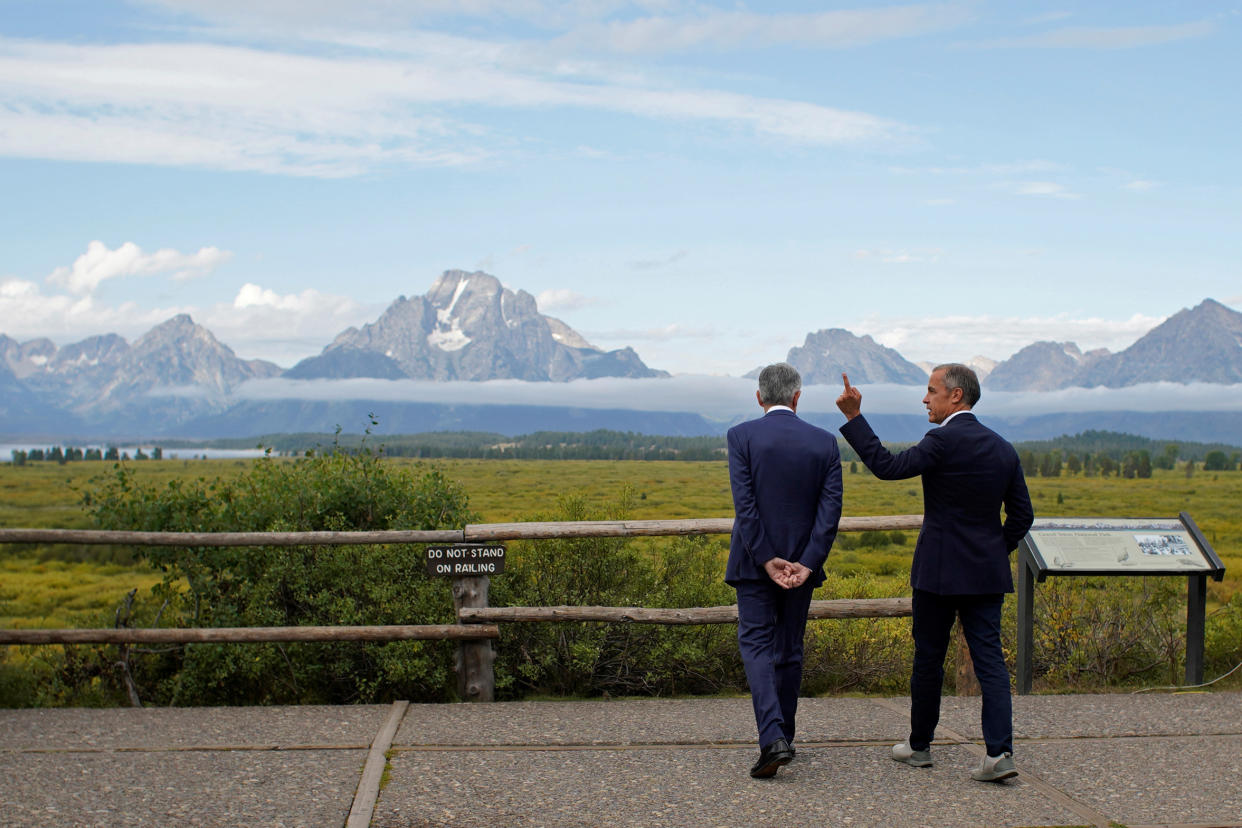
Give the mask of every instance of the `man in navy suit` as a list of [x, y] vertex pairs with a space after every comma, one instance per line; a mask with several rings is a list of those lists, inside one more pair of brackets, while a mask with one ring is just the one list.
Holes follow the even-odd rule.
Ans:
[[893, 746], [892, 759], [918, 767], [931, 766], [930, 746], [939, 717], [944, 661], [954, 618], [959, 616], [982, 693], [982, 728], [987, 754], [971, 778], [994, 782], [1017, 775], [1013, 760], [1010, 682], [1000, 639], [1001, 610], [1005, 593], [1014, 592], [1009, 556], [1032, 525], [1033, 511], [1017, 453], [1007, 441], [981, 424], [970, 410], [981, 396], [976, 372], [961, 364], [946, 364], [933, 369], [924, 400], [930, 422], [939, 425], [914, 446], [895, 455], [886, 450], [860, 412], [861, 393], [843, 373], [844, 391], [836, 403], [848, 419], [840, 430], [875, 477], [890, 480], [923, 476], [924, 516], [912, 563], [914, 661], [911, 680], [911, 732], [906, 742]]
[[737, 590], [739, 647], [751, 693], [759, 735], [760, 755], [750, 772], [754, 778], [769, 778], [794, 758], [795, 715], [802, 674], [803, 640], [812, 591], [825, 580], [823, 566], [837, 531], [842, 506], [842, 484], [839, 451], [833, 435], [798, 418], [795, 414], [801, 392], [801, 379], [796, 369], [785, 363], [773, 364], [761, 370], [756, 397], [765, 415], [730, 428], [727, 435], [730, 481], [735, 511], [725, 581]]

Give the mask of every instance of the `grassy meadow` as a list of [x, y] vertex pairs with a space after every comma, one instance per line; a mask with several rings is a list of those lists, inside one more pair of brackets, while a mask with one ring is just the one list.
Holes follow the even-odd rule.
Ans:
[[[724, 461], [427, 460], [467, 487], [473, 508], [485, 523], [538, 518], [552, 513], [561, 495], [572, 493], [599, 507], [614, 503], [629, 489], [634, 519], [721, 517], [733, 513]], [[1175, 516], [1184, 509], [1194, 517], [1228, 568], [1224, 583], [1209, 585], [1212, 604], [1225, 602], [1242, 587], [1242, 472], [1185, 472], [1156, 470], [1150, 480], [1072, 476], [1028, 479], [1037, 516]], [[0, 625], [7, 627], [74, 626], [115, 608], [131, 588], [148, 589], [159, 577], [123, 550], [108, 547], [11, 545], [0, 548]], [[112, 462], [77, 462], [68, 464], [34, 463], [19, 467], [0, 463], [0, 527], [87, 528], [91, 523], [80, 502], [95, 478], [113, 473]], [[860, 464], [852, 474], [847, 463], [845, 475], [845, 515], [919, 514], [922, 496], [918, 480], [889, 482], [876, 480]], [[829, 569], [840, 574], [868, 573], [904, 584], [914, 538], [876, 548], [857, 546], [855, 537], [843, 536], [829, 561]], [[158, 484], [175, 478], [226, 477], [244, 470], [253, 460], [161, 460], [130, 463], [142, 480]], [[387, 462], [412, 465], [413, 460], [394, 459]]]
[[[1035, 687], [1044, 692], [1180, 683], [1180, 629], [1184, 627], [1185, 587], [1181, 578], [1115, 579], [1055, 578], [1037, 587], [1037, 655], [1047, 667]], [[633, 519], [719, 517], [732, 515], [726, 462], [454, 459], [421, 462], [462, 483], [482, 523], [556, 518], [565, 496], [584, 502], [587, 512], [611, 513], [624, 500]], [[1185, 473], [1184, 469], [1138, 479], [1069, 476], [1028, 479], [1037, 516], [1173, 517], [1183, 510], [1192, 514], [1227, 566], [1226, 581], [1209, 585], [1209, 610], [1221, 610], [1208, 627], [1209, 680], [1232, 668], [1242, 650], [1242, 601], [1227, 602], [1242, 588], [1242, 471]], [[0, 628], [108, 626], [132, 589], [148, 616], [158, 608], [151, 590], [161, 577], [125, 547], [0, 545]], [[868, 619], [849, 622], [817, 621], [808, 628], [808, 693], [903, 692], [909, 667], [908, 622], [903, 619]], [[66, 463], [0, 464], [0, 527], [88, 528], [91, 522], [82, 496], [118, 473], [112, 462]], [[817, 598], [909, 596], [907, 579], [914, 534], [900, 533], [843, 533], [828, 560], [829, 577]], [[15, 704], [115, 704], [100, 677], [70, 686], [74, 674], [67, 647], [0, 648], [0, 696]], [[875, 479], [860, 465], [845, 464], [845, 515], [919, 514], [922, 492], [918, 480], [886, 482]], [[228, 478], [251, 470], [256, 460], [176, 460], [128, 462], [138, 482], [163, 487], [168, 481]], [[681, 656], [734, 660], [719, 653], [724, 631], [700, 627], [701, 643]], [[633, 547], [651, 560], [661, 560], [675, 542], [670, 538], [633, 540]], [[1122, 663], [1137, 647], [1162, 666], [1155, 681], [1149, 666], [1134, 674]], [[728, 538], [716, 537], [704, 548], [723, 574]], [[1006, 602], [1006, 646], [1012, 658], [1014, 601]], [[1234, 674], [1217, 688], [1242, 688], [1242, 677]], [[514, 559], [534, 553], [534, 547], [515, 543]], [[553, 593], [534, 603], [576, 603]], [[389, 458], [383, 462], [410, 468], [421, 461]], [[731, 593], [722, 588], [710, 601], [725, 603]], [[541, 635], [523, 628], [506, 634]], [[1153, 639], [1165, 654], [1151, 653]], [[709, 557], [704, 574], [711, 581]]]

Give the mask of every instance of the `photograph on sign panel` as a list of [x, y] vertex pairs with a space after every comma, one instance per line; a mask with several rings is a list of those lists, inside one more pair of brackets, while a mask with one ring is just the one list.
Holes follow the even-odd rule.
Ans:
[[1177, 535], [1135, 534], [1135, 539], [1143, 555], [1164, 556], [1172, 555], [1187, 556], [1194, 554], [1184, 538]]

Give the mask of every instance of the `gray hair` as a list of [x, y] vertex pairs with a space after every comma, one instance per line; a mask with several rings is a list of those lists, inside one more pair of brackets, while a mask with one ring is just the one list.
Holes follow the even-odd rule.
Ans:
[[951, 391], [960, 388], [963, 392], [963, 400], [966, 405], [972, 407], [977, 403], [981, 396], [981, 392], [979, 380], [974, 370], [967, 366], [959, 363], [950, 363], [937, 366], [933, 369], [933, 373], [944, 370], [943, 379], [946, 388]]
[[801, 389], [801, 377], [798, 371], [788, 363], [781, 362], [766, 366], [759, 374], [758, 383], [761, 403], [765, 405], [791, 405], [795, 393]]

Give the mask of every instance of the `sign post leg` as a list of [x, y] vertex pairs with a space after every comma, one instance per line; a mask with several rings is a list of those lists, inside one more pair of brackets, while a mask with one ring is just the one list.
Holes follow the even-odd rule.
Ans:
[[[490, 639], [475, 640], [464, 640], [459, 643], [456, 655], [456, 667], [459, 697], [465, 701], [494, 702], [494, 653]], [[452, 578], [452, 590], [455, 613], [464, 607], [488, 607], [489, 580], [488, 576], [464, 576]]]
[[1198, 685], [1204, 682], [1204, 666], [1207, 574], [1188, 576], [1187, 622], [1186, 641], [1185, 680], [1186, 685]]
[[1033, 614], [1034, 582], [1032, 564], [1025, 540], [1020, 544], [1018, 552], [1017, 619], [1017, 652], [1016, 665], [1017, 693], [1023, 695], [1029, 695], [1032, 689], [1033, 679]]

